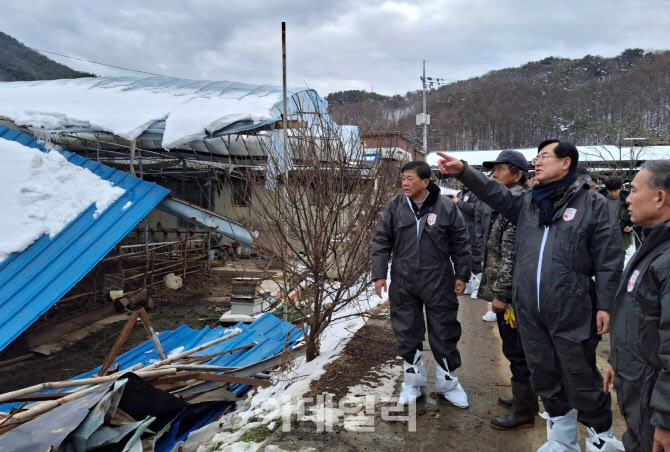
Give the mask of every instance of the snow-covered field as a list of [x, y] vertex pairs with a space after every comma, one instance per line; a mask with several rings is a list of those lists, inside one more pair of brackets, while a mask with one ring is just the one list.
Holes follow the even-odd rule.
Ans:
[[42, 152], [22, 145], [16, 142], [0, 139], [0, 213], [0, 263], [8, 258], [10, 254], [22, 251], [46, 233], [53, 238], [68, 224], [92, 204], [96, 204], [95, 218], [126, 191], [118, 187], [87, 170], [69, 162], [57, 151]]

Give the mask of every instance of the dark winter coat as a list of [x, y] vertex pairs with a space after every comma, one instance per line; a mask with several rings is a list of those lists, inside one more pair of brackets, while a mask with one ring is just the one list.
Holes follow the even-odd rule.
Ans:
[[458, 201], [456, 204], [462, 213], [470, 239], [471, 252], [472, 256], [471, 261], [471, 269], [473, 273], [479, 273], [482, 269], [482, 250], [485, 242], [479, 241], [476, 232], [476, 207], [478, 203], [478, 199], [474, 193], [467, 189], [463, 189], [457, 195]]
[[[621, 191], [618, 198], [618, 202], [616, 210], [616, 216], [611, 220], [618, 225], [622, 235], [622, 245], [624, 250], [628, 249], [633, 244], [634, 240], [633, 232], [624, 232], [624, 227], [633, 226], [628, 209], [628, 204], [626, 201], [629, 193], [625, 191]], [[602, 190], [600, 193], [609, 201], [610, 201], [606, 190]]]
[[611, 319], [611, 351], [610, 360], [616, 374], [615, 383], [617, 398], [629, 429], [623, 439], [628, 450], [650, 450], [653, 439], [653, 425], [670, 430], [670, 221], [655, 226], [627, 265], [613, 304]]
[[539, 211], [532, 198], [531, 192], [518, 196], [499, 183], [466, 165], [464, 172], [457, 177], [482, 200], [506, 217], [517, 226], [517, 259], [514, 273], [513, 298], [519, 319], [532, 316], [541, 316], [546, 328], [553, 334], [577, 341], [595, 336], [595, 310], [608, 311], [621, 275], [624, 255], [621, 251], [620, 236], [610, 222], [607, 202], [602, 196], [589, 190], [589, 185], [579, 178], [558, 204], [550, 227], [539, 226]]
[[379, 220], [373, 238], [372, 271], [372, 279], [386, 279], [389, 259], [393, 255], [391, 279], [395, 282], [411, 288], [431, 285], [437, 294], [445, 290], [453, 291], [455, 277], [464, 281], [470, 278], [470, 248], [468, 235], [463, 217], [454, 202], [441, 195], [438, 186], [431, 182], [428, 187], [429, 195], [422, 207], [419, 220], [409, 203], [409, 199], [403, 194], [399, 194], [388, 203]]
[[477, 242], [481, 244], [477, 249], [473, 249], [473, 253], [477, 251], [478, 255], [472, 259], [482, 264], [479, 268], [483, 267], [484, 252], [488, 238], [488, 234], [492, 210], [487, 204], [482, 201], [478, 201], [476, 206], [475, 215], [475, 234]]

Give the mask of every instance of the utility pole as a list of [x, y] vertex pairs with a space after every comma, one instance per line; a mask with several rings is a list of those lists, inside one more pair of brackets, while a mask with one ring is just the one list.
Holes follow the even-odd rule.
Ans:
[[430, 117], [427, 113], [426, 98], [426, 84], [425, 63], [425, 59], [423, 62], [423, 74], [421, 78], [422, 82], [423, 100], [423, 112], [416, 115], [416, 125], [423, 125], [423, 151], [425, 157], [427, 154], [427, 127], [430, 123]]
[[[284, 185], [284, 189], [288, 190], [289, 177], [288, 170], [288, 143], [287, 120], [287, 92], [286, 69], [286, 23], [282, 21], [282, 45], [283, 87], [283, 111], [282, 118], [284, 153], [283, 160]], [[284, 322], [288, 322], [288, 310], [290, 300], [287, 293], [284, 303], [283, 318]], [[284, 258], [288, 261], [288, 243], [284, 247]], [[286, 240], [288, 240], [288, 222], [286, 222], [285, 229]], [[284, 285], [286, 285], [286, 277], [284, 274]]]
[[286, 184], [288, 183], [288, 143], [287, 120], [287, 92], [286, 69], [286, 23], [282, 21], [282, 55], [283, 77], [283, 107], [282, 124], [283, 130], [284, 152], [283, 170]]

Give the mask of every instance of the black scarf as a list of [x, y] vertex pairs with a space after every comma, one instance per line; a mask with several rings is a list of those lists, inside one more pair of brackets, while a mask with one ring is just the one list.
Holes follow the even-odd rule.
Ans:
[[424, 215], [429, 212], [436, 203], [440, 194], [440, 189], [436, 184], [431, 181], [426, 188], [428, 194], [426, 198], [422, 204], [420, 210], [418, 207], [410, 198], [410, 200], [412, 207], [417, 219], [419, 219]]
[[566, 176], [556, 181], [545, 184], [540, 183], [534, 186], [532, 190], [532, 197], [539, 210], [540, 216], [540, 225], [550, 226], [554, 213], [554, 204], [563, 197], [566, 191], [577, 179], [577, 172], [569, 172]]

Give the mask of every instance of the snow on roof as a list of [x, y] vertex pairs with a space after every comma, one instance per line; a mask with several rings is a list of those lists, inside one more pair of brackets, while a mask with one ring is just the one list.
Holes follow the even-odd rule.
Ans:
[[92, 216], [96, 217], [126, 191], [116, 186], [86, 169], [70, 163], [57, 151], [44, 152], [15, 142], [0, 138], [0, 191], [3, 195], [0, 199], [0, 210], [4, 211], [0, 219], [0, 231], [4, 232], [0, 237], [0, 263], [15, 252], [21, 252], [46, 233], [52, 238], [93, 203], [97, 206]]
[[[603, 145], [601, 146], [576, 146], [579, 152], [580, 162], [603, 162], [619, 160], [619, 147], [611, 145]], [[631, 152], [635, 160], [658, 160], [670, 158], [670, 146], [649, 146], [647, 147], [633, 147], [635, 148], [625, 147], [621, 147], [621, 159], [625, 161], [630, 160]], [[466, 161], [471, 165], [480, 166], [486, 161], [494, 161], [498, 155], [502, 150], [480, 150], [465, 151], [462, 150], [458, 151], [443, 151], [450, 155]], [[537, 148], [523, 148], [514, 150], [522, 153], [530, 163], [537, 155]], [[433, 166], [437, 166], [437, 162], [440, 157], [434, 152], [430, 152], [426, 158], [426, 162]]]
[[[266, 85], [253, 85], [224, 81], [199, 81], [154, 77], [145, 78], [127, 77], [102, 77], [41, 81], [0, 83], [0, 116], [10, 120], [18, 125], [36, 129], [59, 130], [73, 128], [105, 131], [129, 140], [135, 139], [157, 121], [166, 121], [161, 145], [167, 149], [199, 139], [238, 121], [260, 122], [280, 118], [282, 110], [282, 87]], [[292, 88], [287, 91], [288, 98], [287, 113], [288, 118], [304, 112], [326, 112], [327, 102], [312, 90], [305, 88]]]
[[[365, 148], [367, 160], [373, 160], [375, 161], [381, 158], [386, 159], [391, 159], [403, 161], [408, 161], [412, 160], [410, 153], [398, 147], [384, 147], [380, 148], [379, 147], [375, 148]], [[436, 165], [437, 157], [434, 164]]]
[[[21, 252], [14, 253], [0, 262], [0, 351], [4, 348], [63, 296], [103, 258], [168, 194], [169, 190], [69, 152], [60, 150], [65, 162], [52, 155], [39, 160], [34, 155], [31, 161], [21, 158], [11, 164], [22, 167], [21, 173], [30, 173], [37, 180], [27, 180], [15, 174], [11, 176], [16, 182], [7, 179], [5, 158], [12, 153], [3, 141], [20, 143], [26, 147], [21, 152], [33, 149], [47, 152], [35, 139], [23, 133], [0, 126], [0, 141], [3, 145], [0, 151], [0, 191], [0, 207], [5, 215], [0, 218], [1, 241], [8, 237], [16, 242], [25, 240], [22, 229], [25, 223], [23, 211], [18, 218], [10, 201], [18, 197], [24, 196], [43, 207], [42, 211], [26, 204], [26, 212], [33, 212], [33, 218], [27, 219], [30, 224], [58, 221], [45, 205], [56, 198], [65, 187], [56, 187], [64, 182], [68, 187], [69, 197], [62, 202], [72, 206], [77, 196], [88, 197], [91, 190], [89, 173], [121, 190], [122, 195], [95, 218], [95, 210], [102, 207], [97, 204], [102, 198], [88, 202], [88, 207], [52, 238], [48, 234], [56, 229], [44, 230], [45, 234]], [[85, 171], [84, 182], [74, 191], [70, 175], [60, 170], [67, 164]], [[53, 174], [44, 171], [49, 164], [43, 160], [59, 163]], [[51, 181], [52, 186], [45, 192], [45, 180]], [[61, 206], [56, 206], [57, 212], [66, 215]], [[11, 229], [5, 221], [10, 221]]]

